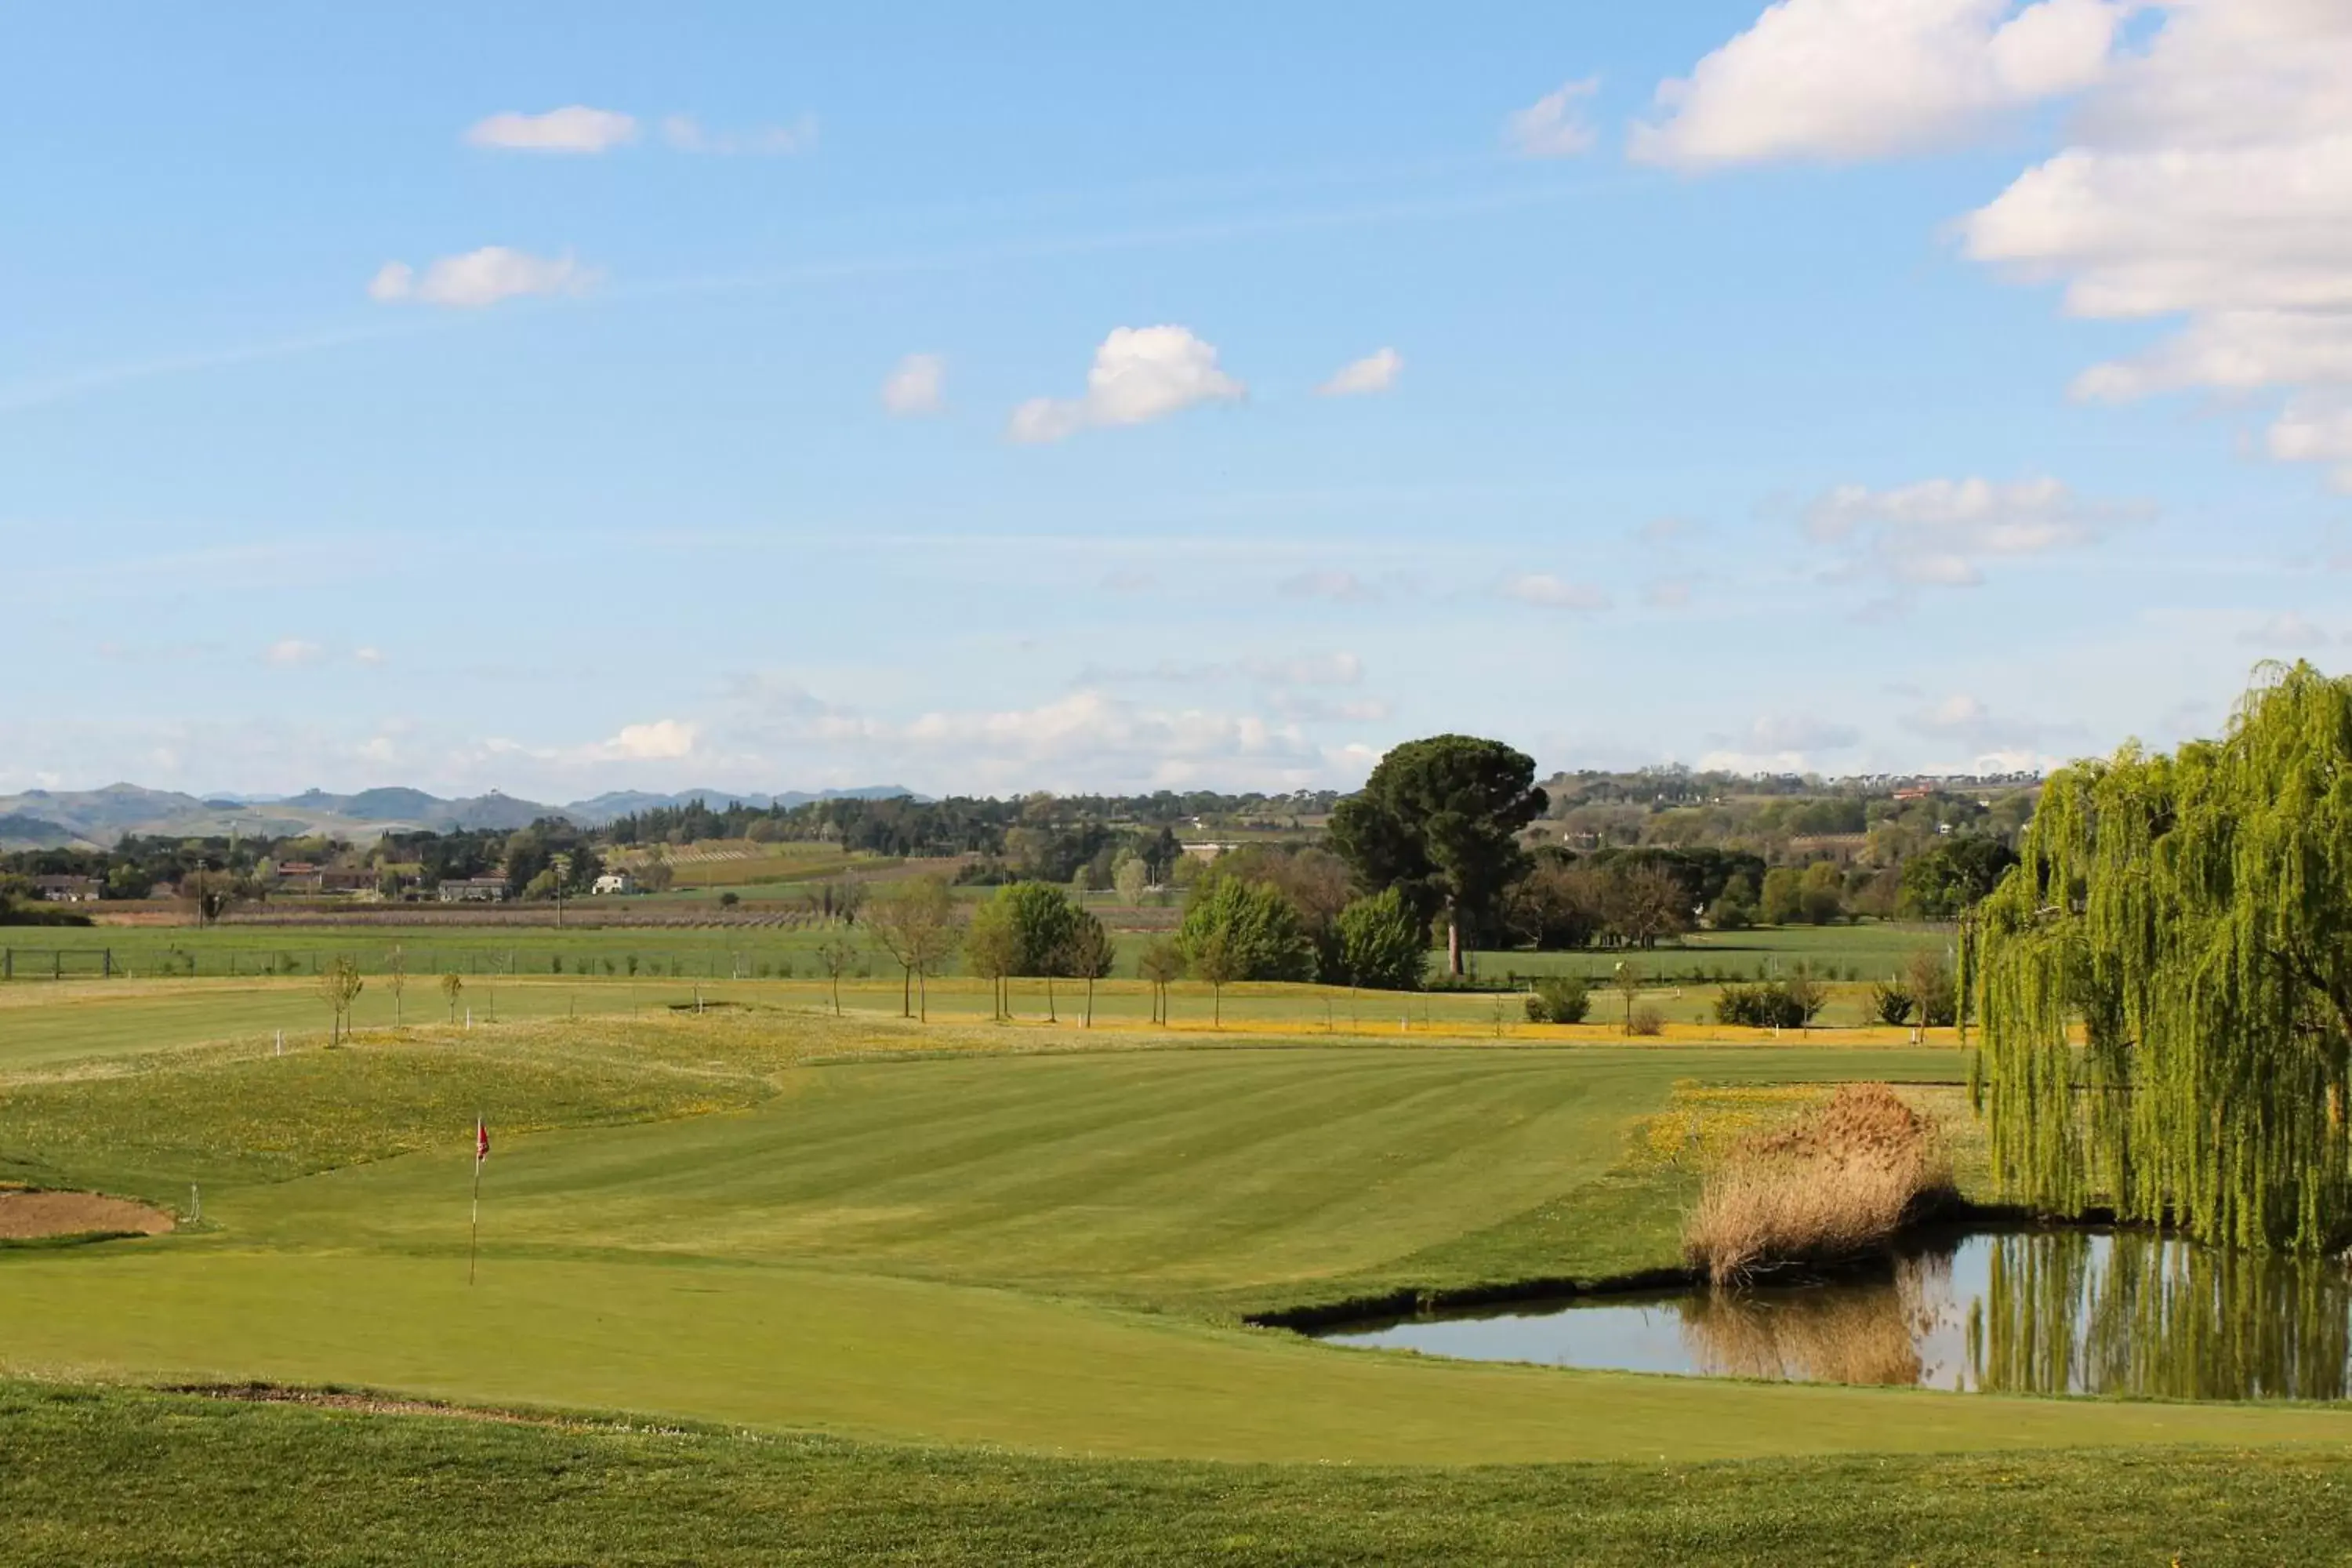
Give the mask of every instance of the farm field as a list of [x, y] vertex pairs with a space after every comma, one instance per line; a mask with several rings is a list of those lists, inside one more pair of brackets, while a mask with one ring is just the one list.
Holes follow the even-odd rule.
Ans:
[[[1243, 1321], [1263, 1312], [1540, 1279], [1594, 1281], [1672, 1265], [1694, 1174], [1651, 1133], [1683, 1091], [1886, 1079], [1952, 1097], [1963, 1063], [1947, 1046], [1611, 1041], [1606, 1032], [1326, 1037], [1258, 1018], [1218, 1033], [831, 1017], [777, 1005], [778, 983], [705, 985], [747, 1004], [708, 1011], [560, 1011], [554, 983], [500, 983], [500, 1021], [363, 1028], [347, 1049], [260, 1038], [252, 1008], [316, 997], [304, 981], [20, 984], [0, 994], [0, 1182], [99, 1189], [183, 1209], [200, 1187], [204, 1222], [151, 1240], [0, 1251], [1, 1435], [116, 1457], [104, 1471], [125, 1553], [205, 1560], [192, 1511], [247, 1458], [318, 1443], [325, 1473], [382, 1460], [425, 1474], [434, 1454], [480, 1453], [499, 1491], [527, 1497], [553, 1452], [687, 1489], [686, 1514], [761, 1494], [826, 1499], [798, 1514], [896, 1542], [976, 1491], [1031, 1500], [960, 1527], [1050, 1552], [1150, 1554], [1150, 1519], [1181, 1509], [1192, 1531], [1398, 1551], [1449, 1518], [1499, 1558], [1559, 1549], [1565, 1506], [1596, 1561], [1675, 1542], [1725, 1546], [1741, 1509], [1790, 1487], [1774, 1517], [1790, 1542], [1851, 1527], [1892, 1474], [1940, 1477], [1865, 1543], [1943, 1520], [1981, 1543], [2014, 1537], [2018, 1520], [1952, 1478], [2087, 1473], [2086, 1447], [2179, 1508], [2250, 1507], [2279, 1486], [2335, 1477], [2352, 1424], [2328, 1409], [2053, 1401], [1673, 1379], [1441, 1362], [1327, 1347]], [[247, 1382], [368, 1388], [496, 1408], [626, 1412], [681, 1434], [503, 1427], [208, 1402], [87, 1386]], [[343, 1531], [376, 1506], [306, 1485], [241, 1518]], [[562, 1561], [567, 1536], [513, 1537], [469, 1496], [435, 1502], [474, 1551], [500, 1539], [523, 1561]], [[470, 1127], [478, 1112], [492, 1125], [477, 1284], [467, 1284]], [[1391, 1466], [1415, 1522], [1366, 1510], [1381, 1469]], [[47, 1495], [42, 1474], [0, 1479], [0, 1504]], [[2157, 1518], [2132, 1524], [2169, 1551], [2193, 1540]], [[2177, 1445], [2233, 1445], [2230, 1465]], [[205, 1458], [163, 1436], [203, 1431]]]
[[[639, 1000], [692, 998], [696, 981], [798, 982], [755, 993], [793, 1005], [830, 1004], [819, 947], [845, 937], [858, 951], [845, 979], [845, 1005], [896, 1011], [901, 976], [885, 953], [856, 929], [830, 924], [509, 929], [425, 923], [413, 925], [25, 928], [0, 931], [16, 984], [0, 985], [0, 1009], [26, 984], [113, 975], [131, 979], [306, 980], [341, 956], [374, 979], [357, 1005], [362, 1021], [391, 1023], [395, 1006], [383, 982], [396, 962], [406, 968], [405, 1016], [438, 1008], [438, 976], [457, 973], [478, 1009], [510, 980], [562, 984], [574, 1001], [513, 1002], [513, 1006], [626, 1008], [626, 999], [591, 1000], [591, 983], [636, 983]], [[1641, 972], [1643, 1000], [1677, 1024], [1709, 1025], [1715, 980], [1788, 974], [1799, 964], [1834, 982], [1823, 1025], [1846, 1027], [1867, 1022], [1869, 984], [1898, 971], [1915, 952], [1948, 950], [1949, 931], [1928, 926], [1877, 924], [1698, 934], [1647, 952], [1475, 952], [1473, 972], [1489, 985], [1570, 973], [1603, 984], [1624, 957]], [[1470, 1029], [1517, 1021], [1520, 1005], [1504, 991], [1398, 995], [1318, 987], [1245, 986], [1228, 993], [1244, 998], [1243, 1016], [1307, 1028], [1396, 1028], [1403, 1018]], [[1150, 1001], [1132, 976], [1150, 933], [1116, 930], [1118, 979], [1098, 990], [1098, 1017], [1149, 1019]], [[986, 1016], [986, 988], [953, 981], [930, 985], [936, 1005], [950, 1014]], [[1204, 1022], [1213, 1005], [1207, 987], [1181, 983], [1174, 991], [1179, 1023]], [[1045, 1016], [1050, 1008], [1043, 982], [1015, 982], [1020, 1011]], [[289, 1020], [257, 1001], [255, 1026], [317, 1027], [315, 1021]], [[1602, 1018], [1620, 998], [1596, 994], [1593, 1016]], [[1055, 986], [1054, 1014], [1074, 991], [1066, 981]], [[304, 993], [289, 991], [289, 1010], [299, 1015]], [[1116, 929], [1121, 913], [1100, 910]]]

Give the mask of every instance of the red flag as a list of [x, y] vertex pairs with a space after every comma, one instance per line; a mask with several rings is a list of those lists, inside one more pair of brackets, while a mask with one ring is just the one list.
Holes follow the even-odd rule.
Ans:
[[486, 1121], [478, 1118], [477, 1138], [475, 1151], [478, 1166], [487, 1160], [490, 1148], [490, 1142]]

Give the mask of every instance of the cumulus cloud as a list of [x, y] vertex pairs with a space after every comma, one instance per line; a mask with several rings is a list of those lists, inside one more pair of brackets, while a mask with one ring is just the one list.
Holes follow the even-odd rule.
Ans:
[[884, 383], [881, 395], [885, 407], [893, 414], [903, 416], [937, 413], [944, 406], [945, 359], [937, 353], [910, 353], [902, 359]]
[[261, 655], [266, 663], [281, 668], [298, 668], [316, 665], [324, 659], [326, 651], [320, 644], [298, 638], [285, 638], [269, 645]]
[[1550, 574], [1522, 574], [1507, 578], [1496, 590], [1500, 597], [1525, 605], [1570, 612], [1591, 612], [1608, 609], [1611, 600], [1601, 590], [1590, 584], [1569, 582]]
[[2336, 489], [2352, 494], [2352, 399], [2339, 395], [2304, 395], [2292, 400], [2271, 425], [2266, 438], [2268, 453], [2281, 461], [2323, 462], [2334, 465], [2332, 478]]
[[672, 150], [688, 153], [716, 155], [789, 155], [807, 152], [815, 145], [819, 132], [814, 116], [803, 112], [792, 125], [761, 127], [741, 132], [708, 131], [694, 117], [684, 114], [669, 114], [660, 122], [663, 140]]
[[1386, 391], [1395, 384], [1402, 366], [1402, 356], [1391, 347], [1383, 347], [1371, 354], [1344, 365], [1316, 389], [1319, 395], [1328, 396], [1360, 395]]
[[1378, 593], [1357, 574], [1343, 570], [1326, 569], [1303, 571], [1280, 579], [1276, 591], [1286, 597], [1327, 600], [1341, 603], [1367, 602], [1378, 597]]
[[1019, 405], [1013, 415], [1008, 433], [1016, 442], [1037, 443], [1058, 441], [1088, 427], [1138, 425], [1159, 419], [1204, 403], [1239, 400], [1247, 389], [1218, 366], [1218, 350], [1186, 328], [1175, 325], [1114, 329], [1096, 352], [1084, 396], [1076, 399], [1034, 398]]
[[2045, 766], [2053, 762], [2046, 748], [2062, 741], [2078, 741], [2082, 733], [2078, 726], [2047, 724], [1998, 715], [1983, 700], [1970, 693], [1956, 692], [1901, 716], [1902, 726], [1913, 733], [1958, 747], [1960, 754], [1931, 766], [1931, 772], [2009, 772]]
[[[2325, 0], [2170, 0], [2146, 47], [2121, 59], [2074, 114], [2069, 143], [1963, 221], [1966, 254], [2024, 282], [2061, 282], [2068, 312], [2095, 320], [2177, 319], [2179, 328], [2139, 354], [2084, 370], [2073, 389], [2086, 399], [2129, 399], [2178, 389], [2305, 392], [2352, 384], [2352, 8]], [[2270, 452], [2283, 460], [2345, 464], [2352, 437], [2319, 404], [2293, 405], [2270, 433]]]
[[503, 247], [493, 246], [433, 261], [420, 276], [407, 262], [389, 261], [377, 273], [368, 288], [371, 298], [383, 303], [415, 302], [454, 308], [481, 308], [515, 297], [584, 293], [593, 283], [596, 276], [569, 256], [545, 259]]
[[2113, 69], [2117, 30], [2135, 5], [2128, 0], [2044, 0], [2018, 9], [2012, 0], [1783, 0], [1767, 8], [1752, 26], [1699, 61], [1687, 78], [1667, 80], [1657, 89], [1654, 119], [1632, 128], [1628, 152], [1641, 161], [1687, 168], [1788, 159], [1854, 161], [1949, 146], [1974, 137], [2026, 105], [2094, 86]]
[[509, 110], [487, 117], [467, 129], [465, 141], [473, 146], [503, 150], [563, 153], [600, 153], [635, 142], [639, 135], [637, 121], [630, 114], [572, 104], [536, 115]]
[[1885, 576], [1904, 586], [1972, 586], [1982, 581], [1982, 563], [1989, 559], [2034, 556], [2093, 542], [2106, 525], [2138, 514], [2138, 509], [2085, 501], [2054, 479], [2038, 478], [2006, 485], [1973, 477], [1959, 480], [1937, 479], [1880, 491], [1858, 485], [1840, 486], [1813, 501], [1804, 514], [1811, 538], [1845, 552], [1845, 569], [1850, 574]]
[[598, 760], [628, 761], [677, 760], [693, 753], [698, 731], [696, 724], [664, 718], [656, 721], [623, 726], [616, 734], [592, 750]]
[[1532, 158], [1557, 158], [1580, 155], [1591, 150], [1596, 141], [1595, 132], [1583, 114], [1588, 102], [1599, 87], [1598, 77], [1570, 81], [1508, 117], [1504, 131], [1505, 144], [1521, 156]]

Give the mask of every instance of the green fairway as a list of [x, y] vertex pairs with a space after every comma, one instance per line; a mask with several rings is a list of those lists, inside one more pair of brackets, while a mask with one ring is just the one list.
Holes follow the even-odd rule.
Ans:
[[[995, 1443], [1032, 1451], [1254, 1459], [1455, 1463], [2334, 1437], [2347, 1429], [2332, 1412], [2021, 1401], [1562, 1373], [1349, 1352], [1234, 1323], [1247, 1310], [1531, 1278], [1594, 1278], [1673, 1262], [1685, 1172], [1629, 1166], [1636, 1126], [1683, 1079], [1759, 1083], [1863, 1076], [1952, 1079], [1956, 1058], [1928, 1051], [1227, 1042], [1214, 1048], [1069, 1049], [1082, 1036], [725, 1013], [420, 1030], [285, 1058], [217, 1049], [13, 1087], [0, 1106], [0, 1145], [22, 1178], [173, 1196], [202, 1182], [206, 1226], [150, 1242], [1, 1255], [0, 1358], [10, 1370], [373, 1384], [462, 1400], [604, 1406], [893, 1440]], [[467, 1133], [477, 1108], [494, 1124], [478, 1286], [466, 1286]]]

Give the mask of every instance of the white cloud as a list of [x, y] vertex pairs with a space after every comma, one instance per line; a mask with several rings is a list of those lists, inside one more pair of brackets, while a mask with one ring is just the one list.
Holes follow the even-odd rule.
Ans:
[[937, 413], [944, 406], [945, 359], [936, 353], [910, 353], [902, 359], [884, 383], [881, 395], [885, 406], [892, 414], [904, 416]]
[[262, 655], [265, 663], [282, 668], [298, 668], [316, 665], [325, 658], [325, 650], [320, 644], [298, 638], [287, 638], [272, 643]]
[[2339, 395], [2324, 396], [2305, 395], [2292, 400], [2271, 425], [2265, 440], [2270, 456], [2279, 460], [2323, 462], [2336, 464], [2332, 476], [2337, 489], [2352, 493], [2352, 400]]
[[598, 760], [677, 760], [693, 753], [698, 731], [695, 724], [666, 719], [623, 726], [615, 735], [593, 750]]
[[708, 132], [695, 118], [683, 114], [667, 115], [661, 122], [662, 138], [670, 148], [682, 153], [718, 155], [789, 155], [808, 152], [817, 143], [818, 127], [814, 115], [803, 113], [789, 126], [765, 126], [743, 132]]
[[353, 659], [363, 666], [377, 667], [386, 663], [386, 657], [381, 649], [371, 646], [362, 646], [353, 650]]
[[1219, 369], [1217, 350], [1182, 326], [1114, 329], [1096, 352], [1084, 396], [1074, 400], [1034, 398], [1020, 405], [1013, 415], [1008, 434], [1017, 442], [1036, 443], [1057, 441], [1088, 427], [1135, 425], [1155, 420], [1203, 403], [1237, 400], [1245, 395], [1245, 386]]
[[1808, 531], [1815, 541], [1846, 551], [1845, 570], [1853, 575], [1879, 574], [1905, 586], [1970, 586], [1982, 581], [1981, 564], [1986, 559], [2032, 556], [2091, 543], [2105, 524], [2138, 514], [2137, 509], [2084, 501], [2054, 479], [2040, 478], [2005, 485], [1973, 477], [1958, 480], [1937, 479], [1881, 491], [1856, 485], [1841, 486], [1815, 500], [1804, 513]]
[[[2090, 367], [2074, 386], [2083, 398], [2126, 399], [2183, 388], [2242, 393], [2352, 384], [2352, 8], [2330, 0], [2167, 0], [2162, 26], [2083, 102], [2064, 149], [2024, 174], [1961, 226], [1966, 253], [2025, 282], [2061, 282], [2069, 313], [2095, 319], [2179, 319], [2179, 329], [2137, 356]], [[2291, 410], [2271, 432], [2271, 454], [2284, 460], [2344, 463], [2350, 441], [2307, 405]]]
[[1983, 700], [1971, 694], [1956, 692], [1901, 717], [1902, 726], [1912, 732], [1961, 748], [1960, 755], [1927, 765], [1930, 773], [2019, 771], [2053, 766], [2063, 761], [2046, 750], [2053, 742], [2080, 740], [2080, 727], [2004, 718], [1995, 713]]
[[1598, 89], [1598, 77], [1570, 81], [1508, 117], [1504, 132], [1505, 144], [1522, 156], [1533, 158], [1556, 158], [1580, 155], [1591, 150], [1596, 141], [1595, 132], [1584, 117], [1585, 104]]
[[635, 142], [638, 135], [637, 121], [629, 114], [573, 104], [536, 115], [512, 111], [497, 113], [474, 123], [465, 133], [466, 142], [474, 146], [495, 149], [565, 153], [600, 153]]
[[2237, 641], [2249, 646], [2288, 651], [2301, 651], [2325, 646], [2334, 640], [2323, 627], [2299, 613], [2284, 611], [2268, 616], [2240, 633]]
[[1322, 599], [1341, 603], [1367, 602], [1378, 597], [1378, 592], [1355, 573], [1342, 570], [1307, 570], [1286, 577], [1277, 584], [1277, 592], [1287, 597]]
[[1572, 612], [1591, 612], [1608, 609], [1611, 600], [1602, 591], [1592, 585], [1569, 582], [1549, 574], [1522, 574], [1505, 580], [1496, 590], [1500, 596], [1525, 605]]
[[370, 297], [383, 303], [412, 301], [457, 308], [480, 308], [516, 297], [585, 293], [596, 277], [569, 256], [544, 258], [496, 245], [433, 261], [420, 278], [406, 262], [387, 261], [370, 283]]
[[1689, 167], [1787, 159], [1853, 161], [1951, 146], [1999, 125], [2004, 117], [2038, 100], [2091, 88], [2111, 69], [2117, 32], [2135, 0], [2044, 0], [2018, 10], [2012, 0], [1781, 0], [1767, 8], [1751, 27], [1699, 61], [1688, 78], [1664, 81], [1656, 91], [1657, 119], [1633, 127], [1628, 151], [1639, 161]]
[[1319, 395], [1329, 396], [1358, 395], [1383, 392], [1394, 385], [1402, 367], [1402, 356], [1392, 348], [1384, 347], [1371, 354], [1344, 365], [1317, 389]]

